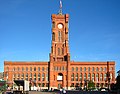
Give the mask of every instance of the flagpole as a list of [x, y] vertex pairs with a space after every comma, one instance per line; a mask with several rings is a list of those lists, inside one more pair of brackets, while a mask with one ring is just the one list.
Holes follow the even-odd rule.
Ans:
[[60, 5], [59, 14], [63, 15], [62, 14], [62, 0], [60, 0]]

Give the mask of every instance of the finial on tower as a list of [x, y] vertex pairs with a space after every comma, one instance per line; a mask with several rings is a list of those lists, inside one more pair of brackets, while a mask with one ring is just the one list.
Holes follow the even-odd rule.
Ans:
[[59, 13], [57, 13], [62, 15], [62, 1], [60, 0], [60, 6]]

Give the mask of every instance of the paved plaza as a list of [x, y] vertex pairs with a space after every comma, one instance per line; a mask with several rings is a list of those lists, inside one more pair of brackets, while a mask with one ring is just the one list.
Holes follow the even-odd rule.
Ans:
[[[114, 93], [112, 92], [110, 93], [106, 91], [67, 91], [66, 94], [116, 94], [118, 93]], [[29, 94], [64, 94], [59, 92], [61, 91], [51, 92], [42, 92], [34, 91], [30, 91]]]

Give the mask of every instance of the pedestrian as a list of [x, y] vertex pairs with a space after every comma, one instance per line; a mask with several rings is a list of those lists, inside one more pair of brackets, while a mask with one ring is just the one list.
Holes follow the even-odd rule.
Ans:
[[66, 90], [64, 88], [63, 93], [64, 94], [66, 94]]

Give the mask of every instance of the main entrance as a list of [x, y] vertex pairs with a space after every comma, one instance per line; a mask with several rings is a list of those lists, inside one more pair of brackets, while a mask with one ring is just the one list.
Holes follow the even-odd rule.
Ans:
[[58, 73], [57, 80], [58, 87], [57, 85], [58, 89], [63, 88], [63, 74], [62, 73]]

